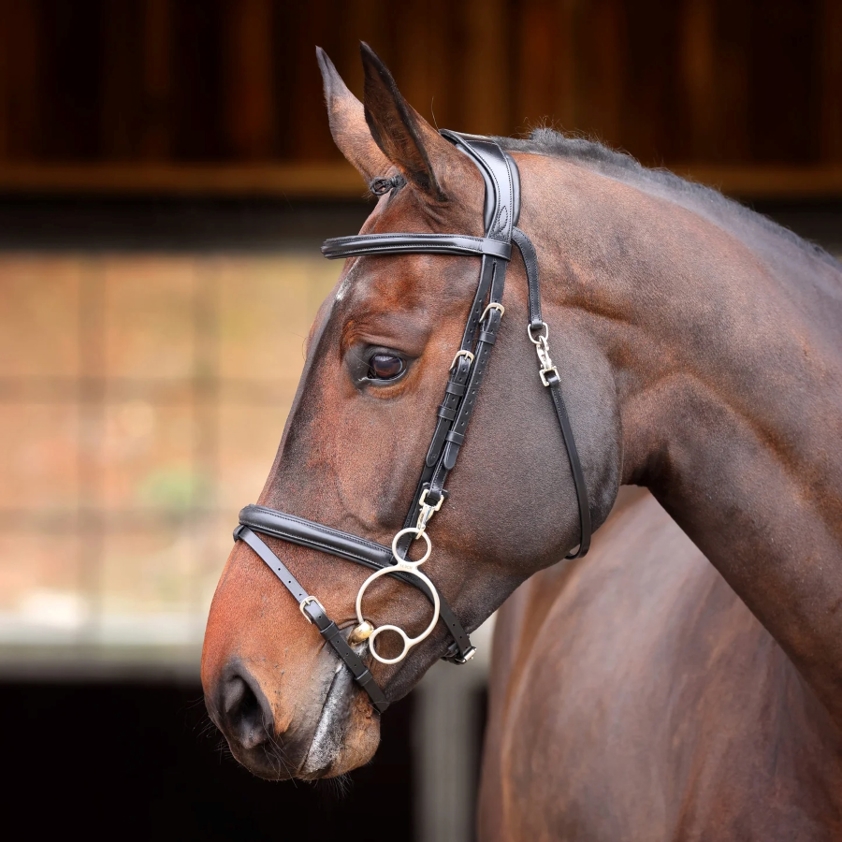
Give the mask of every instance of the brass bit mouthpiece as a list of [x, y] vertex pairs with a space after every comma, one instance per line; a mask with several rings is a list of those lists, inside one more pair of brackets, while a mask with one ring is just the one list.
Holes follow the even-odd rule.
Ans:
[[369, 638], [374, 630], [374, 628], [368, 621], [364, 621], [353, 629], [349, 636], [348, 641], [350, 645], [357, 645], [362, 643]]

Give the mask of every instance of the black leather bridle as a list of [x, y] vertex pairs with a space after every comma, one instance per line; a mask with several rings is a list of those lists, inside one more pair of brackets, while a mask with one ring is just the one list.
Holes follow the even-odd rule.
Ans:
[[[369, 636], [388, 628], [403, 634], [405, 645], [401, 657], [389, 660], [376, 654], [373, 635], [369, 642], [369, 653], [386, 664], [403, 659], [411, 646], [430, 633], [438, 617], [444, 621], [452, 641], [443, 659], [462, 664], [476, 652], [456, 615], [418, 568], [421, 562], [409, 562], [406, 553], [411, 542], [422, 535], [431, 549], [425, 526], [447, 498], [446, 480], [455, 466], [504, 313], [502, 302], [506, 270], [515, 243], [525, 264], [528, 286], [529, 320], [526, 331], [538, 354], [540, 380], [550, 392], [566, 448], [577, 495], [581, 530], [579, 548], [567, 558], [583, 557], [590, 545], [591, 521], [586, 484], [560, 388], [559, 374], [549, 355], [547, 324], [542, 320], [537, 255], [529, 238], [516, 227], [520, 206], [520, 182], [516, 163], [491, 139], [444, 130], [440, 133], [473, 161], [485, 180], [484, 238], [453, 234], [385, 234], [359, 235], [326, 240], [321, 252], [330, 259], [368, 255], [431, 253], [481, 257], [479, 282], [459, 348], [452, 364], [432, 438], [411, 507], [391, 548], [346, 532], [262, 506], [250, 505], [243, 509], [233, 537], [246, 543], [270, 568], [298, 603], [303, 617], [316, 626], [366, 692], [379, 713], [388, 707], [386, 696], [362, 660], [316, 598], [307, 592], [258, 534], [268, 535], [321, 551], [375, 570], [359, 591], [356, 607], [361, 626]], [[411, 641], [397, 626], [374, 628], [362, 619], [360, 603], [366, 586], [383, 572], [419, 588], [435, 606], [434, 620], [425, 634]]]

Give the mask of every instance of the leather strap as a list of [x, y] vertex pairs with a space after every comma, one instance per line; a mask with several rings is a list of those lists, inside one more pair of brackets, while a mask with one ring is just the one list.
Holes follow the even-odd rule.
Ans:
[[571, 426], [562, 395], [560, 381], [557, 372], [547, 373], [546, 377], [566, 449], [577, 496], [580, 520], [580, 543], [578, 548], [567, 555], [567, 559], [579, 558], [587, 554], [591, 541], [592, 527], [586, 482], [576, 447]]
[[[389, 566], [395, 562], [390, 548], [372, 541], [296, 516], [258, 505], [248, 505], [240, 511], [239, 522], [259, 532], [304, 546], [330, 553], [341, 558], [377, 569]], [[408, 577], [413, 580], [417, 577]]]
[[442, 136], [454, 143], [459, 150], [470, 157], [479, 170], [485, 182], [484, 225], [486, 236], [510, 243], [513, 226], [517, 223], [520, 207], [520, 190], [519, 173], [513, 159], [503, 151], [497, 142], [487, 137], [456, 132], [445, 129], [440, 132]]
[[[577, 549], [568, 554], [566, 558], [570, 559], [582, 557], [588, 552], [592, 534], [592, 526], [587, 485], [561, 390], [561, 384], [557, 371], [553, 370], [545, 374], [546, 385], [549, 389], [567, 453], [576, 492], [580, 523], [580, 543]], [[530, 238], [517, 228], [513, 228], [512, 237], [522, 256], [527, 276], [530, 333], [547, 329], [541, 313], [539, 271], [536, 252]]]
[[444, 444], [445, 438], [456, 416], [457, 409], [460, 401], [465, 395], [468, 376], [471, 368], [471, 361], [467, 356], [459, 355], [451, 369], [450, 376], [445, 388], [445, 395], [437, 413], [438, 421], [425, 460], [425, 466], [433, 469], [438, 462]]
[[530, 328], [537, 328], [545, 324], [542, 317], [539, 278], [539, 270], [536, 251], [529, 237], [516, 227], [512, 230], [512, 238], [519, 250], [525, 267], [527, 277], [529, 320]]
[[317, 627], [320, 633], [350, 670], [355, 680], [367, 693], [378, 712], [382, 713], [389, 707], [389, 703], [382, 689], [376, 682], [371, 673], [348, 643], [334, 622], [329, 618], [320, 602], [314, 597], [307, 593], [291, 572], [263, 541], [249, 527], [241, 525], [234, 532], [234, 540], [242, 540], [262, 559], [298, 603], [302, 614]]
[[483, 238], [451, 234], [374, 234], [350, 236], [328, 239], [323, 244], [321, 249], [324, 256], [330, 259], [367, 255], [428, 253], [451, 254], [463, 256], [473, 256], [490, 255], [506, 260], [511, 259], [511, 243], [491, 238]]
[[[397, 563], [390, 548], [375, 542], [296, 516], [258, 505], [248, 505], [242, 509], [239, 516], [240, 524], [252, 530], [343, 558], [375, 570], [384, 569]], [[468, 634], [443, 596], [439, 595], [440, 609], [439, 614], [456, 646], [459, 658], [470, 658], [474, 648]], [[418, 577], [396, 572], [394, 577], [419, 589], [432, 604], [434, 598], [428, 586]], [[266, 550], [280, 565], [281, 563], [267, 546]]]

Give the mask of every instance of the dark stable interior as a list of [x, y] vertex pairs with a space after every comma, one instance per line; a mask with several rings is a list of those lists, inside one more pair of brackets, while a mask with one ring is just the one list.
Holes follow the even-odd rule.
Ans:
[[208, 721], [199, 684], [139, 681], [39, 682], [0, 683], [0, 715], [7, 724], [2, 742], [6, 768], [4, 791], [6, 839], [56, 839], [73, 837], [88, 840], [202, 840], [206, 842], [352, 839], [357, 842], [413, 839], [413, 785], [411, 739], [412, 697], [393, 705], [382, 724], [382, 743], [372, 763], [339, 781], [273, 783], [254, 778], [232, 759], [218, 731]]

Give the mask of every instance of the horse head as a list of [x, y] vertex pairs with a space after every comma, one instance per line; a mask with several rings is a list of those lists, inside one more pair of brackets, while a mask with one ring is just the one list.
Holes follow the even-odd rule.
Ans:
[[[553, 404], [536, 362], [534, 336], [526, 334], [530, 317], [525, 263], [513, 255], [500, 307], [496, 306], [496, 338], [457, 467], [448, 479], [446, 502], [430, 521], [410, 520], [406, 541], [393, 545], [396, 560], [406, 560], [407, 576], [379, 575], [361, 592], [372, 571], [318, 550], [318, 538], [289, 542], [266, 530], [259, 536], [269, 550], [263, 561], [246, 541], [236, 541], [220, 580], [209, 616], [202, 661], [202, 678], [209, 712], [239, 761], [261, 777], [313, 779], [341, 774], [370, 760], [379, 740], [379, 711], [312, 619], [316, 603], [391, 701], [404, 696], [436, 660], [454, 649], [448, 623], [436, 622], [425, 637], [440, 598], [467, 631], [477, 628], [529, 575], [556, 562], [580, 542], [582, 525], [570, 466]], [[284, 512], [317, 528], [340, 530], [346, 541], [389, 547], [405, 525], [441, 414], [436, 411], [460, 361], [460, 341], [471, 316], [482, 257], [448, 253], [365, 254], [348, 258], [338, 284], [320, 309], [308, 339], [305, 367], [281, 442], [255, 512]], [[385, 65], [363, 44], [364, 106], [350, 93], [323, 52], [319, 52], [332, 134], [339, 148], [379, 198], [361, 233], [459, 234], [480, 241], [488, 232], [485, 182], [476, 162], [427, 123], [402, 97]], [[588, 490], [586, 506], [595, 526], [602, 522], [612, 506], [620, 480], [621, 436], [615, 386], [609, 363], [574, 324], [565, 339], [560, 377]], [[513, 153], [522, 189], [519, 225], [540, 250], [553, 234], [542, 210], [554, 200], [538, 155]], [[556, 294], [544, 313], [556, 336], [567, 330]], [[278, 580], [281, 569], [312, 596], [298, 602]], [[432, 588], [412, 587], [409, 578], [422, 570]], [[376, 658], [371, 630], [388, 624], [402, 629], [377, 635]], [[429, 539], [431, 551], [422, 568], [416, 564]], [[549, 265], [544, 274], [553, 284], [555, 270]], [[272, 557], [283, 563], [270, 570]]]

